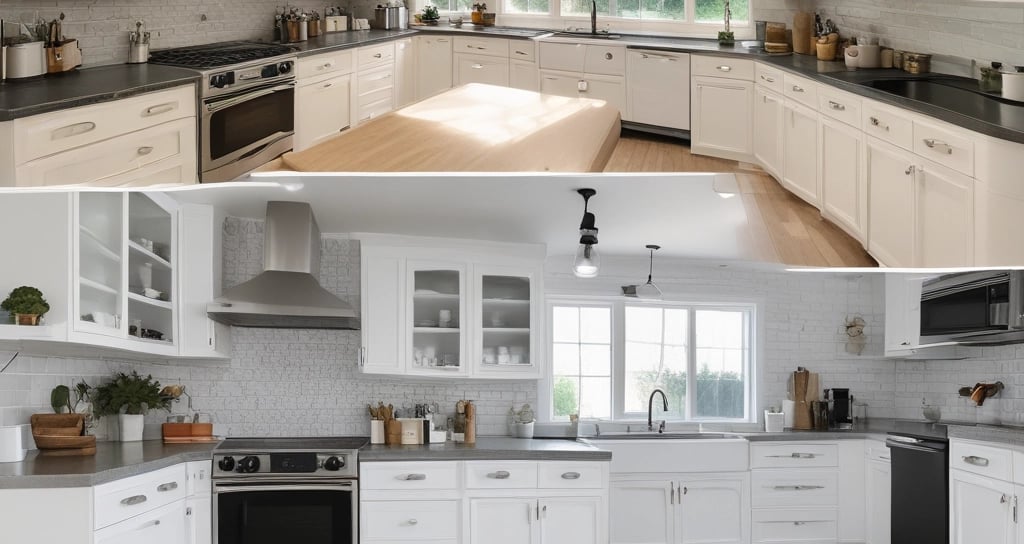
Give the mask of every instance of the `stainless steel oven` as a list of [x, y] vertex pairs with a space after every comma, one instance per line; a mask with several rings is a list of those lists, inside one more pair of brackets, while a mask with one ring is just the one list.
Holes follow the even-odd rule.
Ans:
[[295, 80], [242, 89], [236, 93], [220, 95], [203, 99], [200, 129], [202, 182], [232, 180], [264, 164], [292, 148], [294, 120]]

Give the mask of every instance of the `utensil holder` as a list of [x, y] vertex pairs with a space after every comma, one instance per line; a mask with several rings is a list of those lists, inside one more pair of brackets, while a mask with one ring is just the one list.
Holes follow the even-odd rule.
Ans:
[[837, 43], [833, 42], [834, 43], [816, 43], [817, 60], [830, 61], [835, 60], [837, 51]]
[[370, 425], [370, 444], [385, 444], [385, 425], [383, 420], [371, 420]]
[[515, 433], [516, 438], [532, 439], [534, 435], [534, 422], [527, 423], [516, 423], [516, 429]]
[[287, 42], [296, 42], [300, 41], [300, 21], [287, 21], [285, 26], [287, 30]]
[[129, 58], [128, 63], [132, 63], [135, 64], [148, 62], [149, 52], [149, 43], [136, 43], [129, 46]]
[[317, 19], [308, 21], [308, 25], [307, 36], [311, 38], [319, 36], [321, 33], [321, 20]]
[[770, 433], [784, 432], [785, 414], [780, 412], [776, 413], [772, 413], [768, 411], [764, 411], [765, 425], [765, 432]]
[[386, 433], [385, 438], [385, 444], [390, 445], [400, 445], [402, 440], [402, 426], [400, 422], [394, 419], [390, 419], [385, 424]]

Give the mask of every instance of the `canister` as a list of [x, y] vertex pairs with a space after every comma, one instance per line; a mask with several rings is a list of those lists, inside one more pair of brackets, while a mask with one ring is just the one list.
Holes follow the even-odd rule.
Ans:
[[1024, 102], [1024, 66], [1015, 67], [1015, 71], [1009, 72], [1004, 72], [1001, 77], [1002, 97], [1012, 100]]
[[9, 45], [7, 49], [6, 56], [6, 79], [12, 79], [28, 78], [46, 74], [46, 61], [43, 41], [36, 41]]
[[26, 450], [24, 449], [22, 439], [25, 425], [15, 425], [13, 426], [4, 426], [0, 427], [0, 462], [19, 462], [25, 459], [26, 455]]

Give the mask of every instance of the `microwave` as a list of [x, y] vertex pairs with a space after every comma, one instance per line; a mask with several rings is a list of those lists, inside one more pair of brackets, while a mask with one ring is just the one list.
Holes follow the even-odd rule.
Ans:
[[920, 345], [951, 342], [968, 345], [993, 345], [1019, 343], [1024, 342], [1024, 270], [998, 270], [970, 272], [945, 275], [923, 282], [920, 303]]

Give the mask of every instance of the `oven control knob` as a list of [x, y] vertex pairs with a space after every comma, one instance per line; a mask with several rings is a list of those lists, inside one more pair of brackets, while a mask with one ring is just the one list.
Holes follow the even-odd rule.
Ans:
[[260, 467], [260, 461], [258, 457], [254, 456], [247, 456], [242, 458], [239, 462], [239, 471], [245, 473], [254, 473], [258, 471]]
[[292, 62], [283, 62], [278, 65], [278, 70], [280, 74], [286, 74], [291, 72], [292, 68]]
[[223, 88], [229, 84], [229, 78], [224, 74], [217, 74], [210, 77], [210, 86], [217, 88]]
[[225, 456], [227, 457], [222, 458], [218, 463], [219, 468], [223, 471], [230, 471], [234, 470], [235, 466], [235, 462], [234, 458], [230, 456]]
[[344, 467], [345, 463], [343, 459], [336, 456], [331, 456], [324, 460], [323, 465], [323, 469], [330, 471], [337, 471]]

